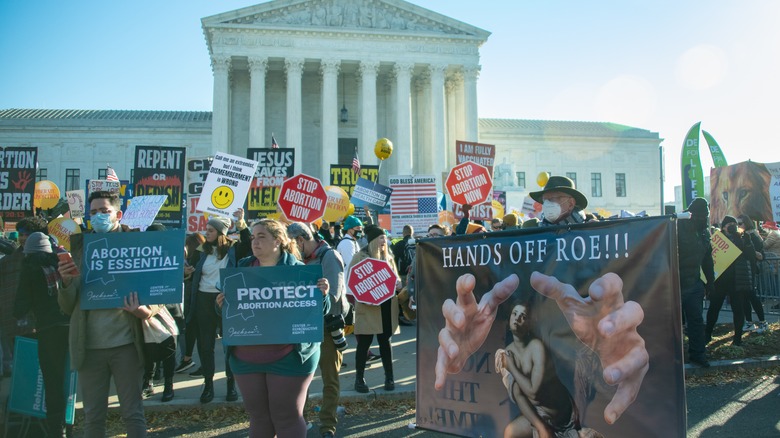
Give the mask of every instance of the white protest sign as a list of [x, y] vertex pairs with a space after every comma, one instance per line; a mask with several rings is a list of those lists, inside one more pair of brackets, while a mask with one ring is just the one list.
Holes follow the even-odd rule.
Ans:
[[105, 191], [119, 194], [120, 190], [121, 183], [119, 181], [99, 180], [93, 179], [89, 181], [88, 193], [92, 193], [100, 191]]
[[84, 217], [85, 209], [85, 191], [80, 189], [76, 190], [68, 191], [66, 193], [71, 218], [76, 219]]
[[780, 222], [780, 161], [775, 163], [764, 163], [770, 173], [771, 177], [769, 185], [769, 196], [772, 212], [774, 222]]
[[143, 231], [153, 222], [160, 209], [167, 199], [167, 195], [148, 195], [133, 197], [130, 202], [120, 221], [124, 225], [126, 225], [131, 228], [137, 228]]
[[242, 208], [247, 195], [258, 164], [258, 162], [250, 159], [227, 154], [217, 153], [213, 160], [198, 203], [197, 210], [230, 218], [238, 208]]

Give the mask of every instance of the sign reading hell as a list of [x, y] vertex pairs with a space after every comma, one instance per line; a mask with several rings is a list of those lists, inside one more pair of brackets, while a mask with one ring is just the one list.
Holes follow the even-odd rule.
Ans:
[[180, 221], [182, 207], [182, 196], [184, 189], [183, 183], [186, 169], [185, 162], [185, 148], [179, 148], [152, 146], [136, 146], [134, 177], [135, 196], [166, 195], [167, 199], [160, 211], [177, 212]]

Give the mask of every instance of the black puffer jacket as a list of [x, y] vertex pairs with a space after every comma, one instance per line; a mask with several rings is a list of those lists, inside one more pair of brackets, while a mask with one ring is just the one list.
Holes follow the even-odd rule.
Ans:
[[50, 290], [43, 270], [43, 266], [50, 266], [56, 271], [58, 264], [57, 254], [37, 252], [26, 255], [22, 265], [18, 289], [14, 306], [14, 316], [18, 319], [24, 318], [31, 309], [35, 317], [37, 330], [42, 330], [53, 327], [69, 325], [70, 318], [61, 312], [58, 302], [57, 289]]
[[696, 283], [700, 281], [700, 268], [704, 273], [708, 285], [714, 284], [714, 268], [712, 256], [712, 249], [709, 236], [705, 230], [698, 228], [696, 222], [692, 220], [678, 220], [677, 225], [680, 284], [683, 293], [693, 287]]

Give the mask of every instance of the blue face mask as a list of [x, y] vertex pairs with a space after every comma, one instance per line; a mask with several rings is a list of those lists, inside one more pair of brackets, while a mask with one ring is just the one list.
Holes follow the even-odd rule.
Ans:
[[91, 223], [92, 227], [95, 231], [99, 233], [103, 233], [110, 232], [114, 227], [114, 223], [111, 219], [111, 214], [105, 213], [99, 213], [91, 216]]

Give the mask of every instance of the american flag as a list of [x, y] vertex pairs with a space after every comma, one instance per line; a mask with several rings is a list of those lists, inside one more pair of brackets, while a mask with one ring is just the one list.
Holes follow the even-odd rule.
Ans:
[[109, 165], [107, 165], [106, 176], [106, 180], [109, 181], [114, 181], [119, 182], [119, 180], [116, 173], [113, 168]]
[[358, 158], [357, 149], [356, 147], [354, 154], [352, 162], [352, 169], [355, 175], [359, 175], [360, 173], [361, 167], [359, 159]]
[[391, 197], [391, 215], [416, 214], [436, 214], [438, 210], [435, 181], [435, 177], [418, 177], [413, 183], [395, 184], [391, 184], [393, 191]]
[[274, 149], [278, 149], [279, 148], [278, 144], [275, 139], [274, 135], [272, 135], [271, 147]]

